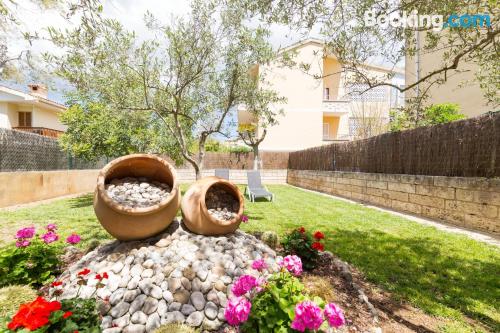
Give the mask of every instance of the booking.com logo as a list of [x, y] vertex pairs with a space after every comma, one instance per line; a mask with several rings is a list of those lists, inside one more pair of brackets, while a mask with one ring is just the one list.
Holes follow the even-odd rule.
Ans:
[[465, 14], [461, 15], [453, 14], [449, 15], [445, 22], [443, 15], [419, 15], [415, 9], [408, 14], [406, 11], [401, 12], [394, 12], [388, 15], [382, 14], [377, 15], [377, 11], [373, 9], [365, 12], [364, 21], [366, 26], [371, 27], [377, 25], [383, 28], [387, 28], [389, 25], [396, 28], [400, 27], [407, 28], [431, 28], [435, 31], [440, 31], [444, 28], [463, 28], [486, 27], [491, 27], [491, 20], [489, 14]]

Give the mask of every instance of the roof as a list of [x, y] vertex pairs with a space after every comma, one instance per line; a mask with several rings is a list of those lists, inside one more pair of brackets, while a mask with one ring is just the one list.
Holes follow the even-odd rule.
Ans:
[[[279, 54], [297, 49], [307, 45], [313, 44], [314, 45], [323, 47], [326, 43], [322, 40], [317, 38], [306, 38], [294, 43], [279, 50]], [[367, 68], [381, 71], [398, 73], [403, 74], [405, 73], [403, 68], [374, 65], [367, 63], [363, 63], [362, 65]], [[331, 57], [337, 59], [333, 54], [328, 57]]]
[[[31, 103], [29, 104], [41, 103], [46, 105], [61, 112], [65, 111], [67, 108], [66, 106], [56, 102], [43, 97], [34, 95], [27, 93], [1, 85], [0, 86], [0, 92], [2, 92], [22, 98], [26, 102]], [[19, 100], [13, 100], [13, 102], [19, 102]]]

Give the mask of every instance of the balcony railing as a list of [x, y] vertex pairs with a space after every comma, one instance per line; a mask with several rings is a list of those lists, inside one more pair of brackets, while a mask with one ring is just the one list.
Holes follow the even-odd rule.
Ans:
[[36, 134], [48, 137], [57, 138], [59, 136], [65, 132], [57, 130], [43, 127], [14, 127], [11, 129], [27, 132]]
[[346, 100], [334, 100], [336, 101], [328, 100], [323, 100], [322, 107], [324, 112], [344, 113], [348, 113], [350, 110], [350, 101]]

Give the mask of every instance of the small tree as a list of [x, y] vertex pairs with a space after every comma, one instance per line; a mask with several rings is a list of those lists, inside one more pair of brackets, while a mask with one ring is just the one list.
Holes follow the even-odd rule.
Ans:
[[352, 125], [354, 130], [352, 134], [353, 139], [364, 139], [387, 132], [389, 119], [388, 114], [384, 114], [387, 107], [381, 103], [373, 102], [368, 102], [363, 99], [351, 102], [351, 121], [355, 123], [350, 125]]
[[248, 89], [243, 99], [246, 111], [250, 113], [254, 121], [246, 124], [239, 124], [238, 131], [239, 138], [247, 145], [252, 148], [254, 155], [253, 169], [257, 170], [263, 167], [259, 151], [259, 146], [265, 138], [269, 127], [274, 126], [278, 124], [278, 117], [283, 114], [283, 110], [278, 107], [278, 103], [284, 103], [286, 98], [278, 96], [277, 92], [262, 87], [267, 85], [264, 71], [259, 77], [253, 77], [248, 85]]
[[50, 29], [51, 37], [54, 44], [68, 51], [63, 55], [46, 55], [48, 63], [56, 64], [56, 73], [75, 85], [79, 93], [97, 101], [112, 109], [128, 114], [138, 112], [147, 112], [151, 119], [158, 119], [176, 143], [181, 155], [194, 168], [197, 178], [201, 177], [207, 139], [215, 133], [226, 135], [229, 127], [228, 117], [237, 105], [243, 102], [252, 81], [247, 74], [253, 64], [266, 62], [273, 56], [272, 49], [266, 41], [269, 32], [260, 28], [249, 28], [244, 25], [242, 13], [217, 7], [211, 3], [194, 1], [191, 13], [187, 18], [177, 18], [171, 24], [163, 25], [150, 14], [146, 15], [146, 23], [154, 39], [139, 41], [134, 33], [127, 32], [117, 21], [106, 19], [95, 25], [84, 23], [76, 29], [63, 31]]
[[75, 156], [90, 160], [95, 160], [101, 157], [115, 157], [132, 153], [168, 153], [173, 160], [180, 161], [180, 155], [175, 143], [158, 121], [150, 118], [148, 112], [125, 114], [108, 109], [105, 105], [90, 103], [84, 106], [75, 103], [65, 112], [61, 116], [61, 122], [68, 127], [66, 131], [59, 139], [60, 144], [64, 150]]
[[396, 131], [414, 128], [422, 126], [436, 125], [464, 119], [465, 115], [461, 114], [460, 111], [459, 105], [450, 103], [445, 103], [441, 104], [432, 105], [424, 109], [422, 116], [416, 119], [408, 117], [408, 113], [400, 110], [396, 110], [391, 113], [391, 131]]

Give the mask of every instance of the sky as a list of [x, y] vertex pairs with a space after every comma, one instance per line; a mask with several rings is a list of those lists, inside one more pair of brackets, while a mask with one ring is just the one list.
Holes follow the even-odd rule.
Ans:
[[[181, 16], [189, 12], [190, 5], [188, 0], [109, 0], [104, 2], [103, 15], [107, 17], [119, 20], [126, 29], [135, 31], [139, 38], [148, 38], [148, 32], [144, 24], [144, 14], [148, 11], [152, 13], [162, 22], [167, 22], [176, 16]], [[40, 9], [37, 5], [27, 0], [20, 0], [14, 10], [18, 19], [21, 23], [20, 31], [39, 32], [42, 36], [48, 26], [59, 28], [71, 27], [71, 23], [61, 17], [57, 11]], [[277, 48], [287, 46], [297, 41], [302, 37], [293, 33], [285, 26], [272, 25], [270, 41], [273, 46]], [[10, 52], [17, 54], [28, 47], [19, 32], [14, 31], [7, 37]], [[63, 91], [69, 87], [64, 82], [55, 80], [49, 90], [49, 97], [59, 102], [64, 102]], [[35, 55], [47, 51], [53, 51], [49, 42], [43, 40], [34, 42], [29, 48]], [[1, 84], [20, 90], [26, 90], [26, 84], [38, 79], [27, 79], [27, 82], [0, 81]]]

